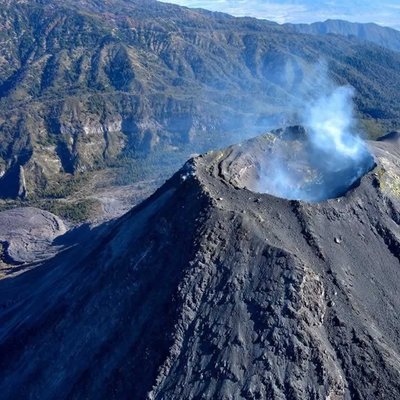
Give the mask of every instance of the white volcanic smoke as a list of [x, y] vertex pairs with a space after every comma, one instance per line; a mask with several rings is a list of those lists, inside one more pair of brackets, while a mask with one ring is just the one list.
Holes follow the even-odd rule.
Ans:
[[312, 104], [306, 115], [305, 125], [310, 128], [310, 139], [315, 148], [327, 153], [333, 158], [350, 159], [354, 160], [365, 155], [365, 144], [359, 136], [354, 134], [355, 130], [355, 122], [353, 116], [352, 100], [353, 90], [349, 87], [339, 87], [330, 94], [319, 98]]
[[259, 191], [286, 198], [313, 202], [341, 196], [355, 184], [362, 176], [373, 168], [374, 161], [365, 143], [357, 133], [352, 104], [353, 89], [346, 87], [333, 87], [332, 83], [320, 84], [329, 81], [325, 78], [321, 78], [317, 84], [319, 95], [315, 95], [316, 85], [304, 96], [303, 104], [307, 104], [303, 110], [301, 120], [305, 129], [297, 128], [288, 129], [281, 132], [281, 139], [274, 142], [271, 154], [267, 158], [261, 168], [258, 187]]

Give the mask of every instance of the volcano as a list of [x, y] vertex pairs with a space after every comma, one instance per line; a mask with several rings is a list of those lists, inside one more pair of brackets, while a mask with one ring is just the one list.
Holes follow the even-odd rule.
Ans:
[[273, 131], [260, 138], [248, 141], [245, 146], [245, 152], [233, 150], [221, 167], [225, 178], [232, 183], [240, 187], [246, 187], [254, 191], [294, 200], [301, 200], [315, 202], [340, 197], [358, 183], [359, 179], [371, 170], [375, 165], [374, 159], [363, 142], [359, 141], [360, 145], [356, 152], [351, 155], [344, 154], [329, 146], [328, 151], [317, 147], [310, 133], [303, 126], [295, 126]]
[[[266, 149], [272, 137], [268, 134], [250, 141], [192, 159], [151, 197], [93, 237], [89, 237], [34, 269], [0, 282], [0, 391], [3, 399], [337, 399], [400, 399], [400, 233], [400, 147], [398, 141], [384, 140], [367, 144], [377, 166], [369, 169], [335, 198], [317, 202], [304, 202], [260, 193], [258, 176], [265, 159], [255, 149]], [[274, 170], [264, 170], [265, 176], [273, 177]], [[293, 139], [284, 145], [297, 145]]]

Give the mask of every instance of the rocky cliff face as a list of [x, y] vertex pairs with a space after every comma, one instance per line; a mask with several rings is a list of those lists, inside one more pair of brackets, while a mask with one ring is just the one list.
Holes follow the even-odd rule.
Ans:
[[[19, 398], [192, 399], [262, 399], [396, 399], [400, 397], [399, 310], [400, 199], [398, 191], [400, 148], [393, 134], [381, 141], [368, 144], [378, 165], [342, 197], [317, 203], [293, 201], [254, 192], [243, 187], [250, 177], [242, 169], [260, 160], [252, 159], [248, 151], [258, 145], [253, 141], [193, 159], [150, 198], [104, 231], [101, 237], [65, 252], [56, 259], [17, 277], [0, 281], [0, 367], [0, 389], [4, 399]], [[257, 139], [261, 149], [269, 135]]]
[[101, 3], [94, 1], [11, 2], [2, 0], [0, 4], [0, 24], [8, 28], [3, 32], [0, 59], [0, 187], [11, 187], [10, 191], [0, 190], [3, 197], [18, 197], [19, 189], [14, 173], [23, 165], [28, 196], [41, 195], [66, 176], [98, 168], [106, 168], [122, 157], [132, 158], [156, 149], [193, 152], [235, 142], [242, 127], [249, 133], [259, 132], [295, 117], [295, 112], [287, 106], [295, 102], [294, 95], [310, 75], [309, 65], [325, 58], [335, 81], [352, 84], [358, 92], [356, 101], [360, 117], [372, 124], [371, 132], [376, 135], [375, 122], [392, 128], [400, 115], [398, 103], [400, 55], [353, 39], [329, 36], [323, 37], [294, 33], [292, 29], [267, 22], [248, 19], [237, 19], [224, 15], [192, 10], [151, 1], [114, 1]]

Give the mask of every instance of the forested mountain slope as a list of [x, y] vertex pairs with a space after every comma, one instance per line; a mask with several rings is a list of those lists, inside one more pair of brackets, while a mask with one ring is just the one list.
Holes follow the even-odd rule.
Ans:
[[235, 142], [241, 138], [287, 122], [293, 122], [300, 99], [296, 97], [304, 84], [314, 78], [312, 64], [323, 61], [327, 64], [331, 77], [339, 83], [352, 85], [356, 90], [355, 102], [360, 119], [364, 121], [373, 136], [395, 126], [400, 116], [400, 54], [350, 38], [301, 34], [273, 23], [184, 8], [152, 1], [22, 1], [0, 1], [0, 25], [6, 27], [0, 34], [0, 193], [3, 197], [62, 197], [74, 187], [70, 178], [92, 170], [125, 165], [135, 158], [135, 166], [141, 166], [143, 156], [162, 150], [174, 166], [191, 153]]

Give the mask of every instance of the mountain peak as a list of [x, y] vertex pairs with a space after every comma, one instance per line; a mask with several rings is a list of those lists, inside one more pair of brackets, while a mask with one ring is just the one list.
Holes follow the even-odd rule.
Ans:
[[[0, 337], [1, 369], [0, 388], [4, 398], [34, 396], [45, 398], [125, 398], [133, 395], [136, 399], [188, 398], [284, 398], [335, 397], [396, 398], [400, 391], [396, 351], [399, 345], [397, 315], [400, 310], [397, 292], [381, 288], [398, 287], [399, 245], [394, 218], [400, 211], [399, 199], [383, 186], [383, 173], [369, 172], [355, 188], [340, 198], [313, 204], [279, 198], [241, 188], [239, 184], [249, 177], [243, 167], [261, 161], [252, 154], [253, 149], [264, 146], [273, 137], [268, 134], [248, 142], [192, 159], [149, 199], [116, 222], [100, 237], [59, 255], [57, 259], [13, 279], [0, 281], [1, 320]], [[377, 142], [369, 144], [380, 164], [393, 165], [399, 148], [388, 143]], [[377, 380], [381, 391], [375, 392]]]
[[383, 26], [373, 23], [359, 23], [342, 20], [329, 19], [323, 22], [317, 22], [309, 24], [286, 24], [295, 31], [310, 34], [320, 34], [318, 35], [332, 34], [350, 37], [354, 37], [361, 40], [370, 42], [397, 52], [400, 51], [400, 32], [392, 28]]

